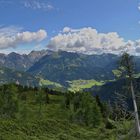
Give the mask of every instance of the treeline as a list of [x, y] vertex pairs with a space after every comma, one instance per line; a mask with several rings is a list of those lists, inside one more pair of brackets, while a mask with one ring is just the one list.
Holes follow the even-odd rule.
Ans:
[[[97, 101], [93, 96], [88, 93], [74, 93], [70, 92], [66, 93], [63, 93], [59, 91], [51, 90], [47, 88], [40, 88], [34, 87], [36, 88], [28, 87], [24, 87], [19, 85], [11, 84], [7, 84], [9, 85], [4, 85], [0, 87], [0, 117], [3, 118], [16, 118], [17, 114], [22, 112], [23, 116], [26, 114], [27, 109], [24, 108], [24, 112], [21, 111], [21, 107], [22, 109], [24, 104], [29, 105], [27, 104], [37, 105], [39, 106], [38, 113], [41, 114], [41, 111], [42, 105], [46, 105], [51, 103], [52, 102], [49, 97], [49, 95], [54, 95], [61, 96], [63, 97], [59, 104], [63, 109], [67, 109], [70, 113], [69, 117], [71, 121], [92, 126], [97, 126], [101, 124], [102, 120], [102, 113], [99, 105]], [[103, 109], [102, 110], [104, 113]]]
[[[10, 84], [6, 85], [0, 86], [0, 118], [9, 119], [21, 119], [25, 121], [26, 119], [28, 122], [28, 114], [30, 111], [30, 105], [38, 107], [36, 113], [40, 119], [43, 112], [42, 107], [53, 103], [53, 99], [50, 99], [50, 95], [52, 96], [54, 95], [60, 97], [62, 97], [60, 101], [58, 103], [62, 109], [69, 113], [68, 117], [69, 121], [83, 125], [85, 125], [91, 127], [98, 127], [102, 125], [103, 125], [107, 128], [112, 129], [114, 126], [110, 120], [112, 120], [116, 121], [116, 117], [118, 122], [119, 121], [124, 117], [122, 113], [122, 109], [120, 109], [120, 106], [111, 106], [110, 104], [104, 103], [101, 102], [98, 96], [94, 97], [89, 93], [79, 92], [75, 93], [71, 92], [65, 92], [65, 93], [46, 88], [39, 88], [35, 87], [35, 88], [18, 85], [13, 84]], [[31, 116], [30, 119], [32, 118]]]
[[[22, 112], [21, 109], [25, 104], [28, 105], [30, 103], [35, 104], [33, 105], [38, 104], [42, 105], [43, 104], [48, 104], [49, 102], [49, 97], [48, 93], [51, 94], [59, 94], [59, 92], [50, 90], [48, 88], [44, 88], [40, 89], [36, 87], [35, 88], [31, 87], [24, 86], [13, 84], [6, 84], [1, 86], [0, 87], [0, 117], [3, 118], [16, 118], [17, 114]], [[25, 113], [26, 115], [26, 109], [23, 113], [23, 114]]]

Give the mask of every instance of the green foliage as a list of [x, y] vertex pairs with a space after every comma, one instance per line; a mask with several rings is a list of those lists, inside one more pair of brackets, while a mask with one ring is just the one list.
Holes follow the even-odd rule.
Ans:
[[[88, 93], [75, 93], [69, 92], [64, 94], [59, 92], [47, 89], [42, 89], [25, 87], [13, 85], [5, 85], [0, 87], [0, 100], [1, 98], [0, 105], [0, 111], [5, 107], [9, 109], [3, 110], [5, 114], [9, 117], [0, 116], [0, 139], [5, 140], [38, 140], [95, 140], [115, 140], [119, 137], [126, 137], [129, 130], [131, 126], [129, 122], [115, 122], [111, 120], [110, 121], [115, 127], [108, 129], [105, 128], [103, 115], [104, 105], [98, 100]], [[46, 92], [50, 102], [46, 104]], [[12, 114], [8, 111], [12, 109]], [[64, 100], [64, 106], [61, 105]], [[18, 101], [18, 104], [14, 103]], [[130, 137], [133, 138], [134, 136]]]
[[117, 69], [116, 70], [112, 70], [113, 73], [116, 79], [120, 78], [122, 74], [121, 70]]
[[65, 101], [66, 108], [70, 109], [71, 113], [70, 112], [70, 117], [71, 121], [82, 124], [84, 124], [91, 127], [96, 127], [100, 126], [100, 125], [102, 121], [102, 117], [99, 106], [98, 105], [95, 99], [88, 93], [77, 93], [73, 94], [70, 92], [66, 94]]
[[125, 77], [127, 77], [132, 78], [132, 77], [134, 73], [134, 63], [133, 56], [131, 56], [127, 53], [125, 53], [121, 56], [120, 63], [120, 67], [122, 72]]
[[[69, 140], [116, 140], [120, 139], [125, 140], [136, 140], [136, 139], [133, 135], [129, 134], [129, 126], [127, 130], [123, 131], [124, 124], [118, 123], [116, 129], [108, 130], [104, 128], [91, 128], [83, 126], [76, 125], [67, 121], [63, 120], [45, 119], [47, 120], [34, 120], [27, 122], [29, 123], [23, 123], [21, 120], [20, 122], [13, 120], [0, 120], [0, 139], [5, 140], [16, 140], [14, 139], [23, 140]], [[129, 122], [125, 122], [125, 124], [130, 124]]]
[[15, 117], [15, 116], [19, 109], [19, 104], [18, 100], [17, 87], [15, 85], [11, 84], [12, 85], [5, 85], [1, 88], [0, 101], [0, 113], [1, 117]]

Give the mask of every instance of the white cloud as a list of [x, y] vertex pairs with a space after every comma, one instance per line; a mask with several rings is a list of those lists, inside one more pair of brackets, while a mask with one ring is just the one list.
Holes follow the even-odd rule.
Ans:
[[67, 33], [72, 32], [70, 33], [75, 32], [79, 32], [81, 30], [79, 29], [73, 29], [69, 27], [64, 27], [62, 31], [59, 32], [62, 33]]
[[5, 36], [9, 37], [7, 36], [12, 36], [18, 33], [19, 32], [21, 32], [23, 28], [21, 27], [14, 26], [4, 27], [2, 24], [0, 27], [0, 37], [4, 36], [7, 37]]
[[64, 27], [63, 31], [61, 32], [66, 33], [71, 32], [71, 28], [67, 27]]
[[12, 0], [14, 1], [10, 0], [0, 0], [0, 6], [7, 5], [12, 5], [10, 6], [17, 5], [21, 5], [25, 7], [25, 8], [29, 8], [35, 10], [41, 10], [48, 11], [55, 10], [55, 7], [51, 4], [49, 3], [45, 0], [20, 0], [16, 1]]
[[39, 0], [25, 0], [21, 3], [27, 8], [30, 8], [36, 10], [42, 10], [49, 11], [54, 9], [54, 6], [50, 4], [45, 1], [44, 2]]
[[44, 30], [40, 29], [39, 31], [35, 32], [28, 32], [30, 31], [21, 32], [21, 28], [17, 28], [13, 26], [8, 27], [0, 28], [0, 49], [14, 48], [20, 45], [27, 43], [36, 42], [40, 42], [46, 38], [47, 36], [47, 32]]
[[95, 29], [88, 27], [89, 28], [76, 29], [72, 29], [68, 27], [65, 27], [61, 33], [60, 33], [56, 36], [52, 38], [47, 46], [50, 49], [57, 51], [57, 50], [61, 50], [65, 51], [82, 53], [87, 54], [94, 54], [109, 53], [118, 54], [122, 52], [126, 51], [132, 54], [140, 54], [140, 40], [134, 41], [128, 40], [130, 41], [126, 41], [115, 32], [105, 33], [97, 33], [99, 32]]
[[138, 5], [138, 10], [140, 10], [140, 2]]

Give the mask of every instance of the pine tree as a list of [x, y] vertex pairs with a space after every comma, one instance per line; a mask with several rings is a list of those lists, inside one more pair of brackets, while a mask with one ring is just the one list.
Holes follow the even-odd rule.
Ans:
[[40, 117], [42, 114], [42, 106], [44, 102], [44, 95], [43, 97], [44, 91], [40, 90], [36, 93], [36, 102], [39, 106], [39, 110], [38, 111]]
[[96, 127], [100, 125], [102, 121], [102, 115], [99, 107], [96, 101], [93, 96], [89, 93], [75, 93], [73, 99], [73, 117], [75, 121], [81, 123], [85, 123], [87, 126]]
[[0, 110], [2, 116], [8, 117], [12, 117], [14, 118], [19, 109], [18, 96], [17, 91], [17, 87], [15, 85], [11, 84], [9, 85], [3, 85], [2, 91], [0, 95], [1, 96], [0, 98], [1, 98], [0, 102], [0, 106], [1, 110], [0, 108], [1, 112]]
[[135, 93], [134, 90], [134, 64], [133, 57], [128, 54], [129, 53], [124, 53], [121, 58], [120, 61], [120, 71], [122, 72], [121, 76], [127, 79], [128, 79], [129, 85], [131, 91], [133, 103], [134, 109], [134, 114], [135, 118], [136, 126], [137, 135], [140, 135], [140, 129], [139, 118], [137, 106]]
[[49, 89], [47, 88], [44, 89], [45, 93], [45, 103], [48, 104], [49, 104], [50, 101], [49, 96]]

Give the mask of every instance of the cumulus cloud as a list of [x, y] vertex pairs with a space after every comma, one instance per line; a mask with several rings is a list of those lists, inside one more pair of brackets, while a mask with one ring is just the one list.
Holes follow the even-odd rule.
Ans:
[[21, 32], [21, 28], [11, 27], [6, 27], [4, 28], [0, 28], [0, 49], [4, 49], [17, 47], [17, 46], [25, 43], [38, 42], [42, 41], [43, 40], [47, 37], [47, 32], [44, 30], [40, 29], [39, 31], [35, 32], [28, 32], [30, 31]]
[[45, 1], [35, 0], [25, 0], [22, 2], [23, 4], [26, 8], [30, 8], [36, 10], [42, 10], [49, 11], [54, 9], [54, 6], [50, 4]]
[[82, 53], [87, 54], [94, 54], [109, 53], [118, 54], [122, 52], [126, 51], [132, 54], [140, 54], [140, 40], [134, 41], [128, 40], [130, 41], [126, 41], [115, 32], [105, 33], [99, 33], [97, 30], [90, 27], [86, 28], [76, 29], [72, 29], [68, 27], [65, 27], [58, 35], [52, 38], [47, 46], [50, 49], [57, 51], [57, 50], [61, 50], [65, 51]]

